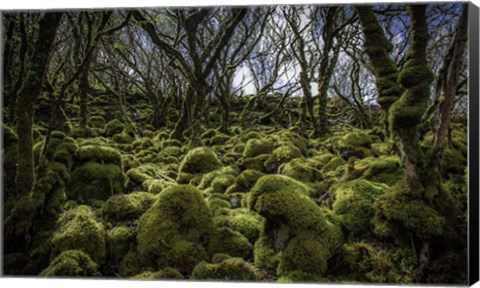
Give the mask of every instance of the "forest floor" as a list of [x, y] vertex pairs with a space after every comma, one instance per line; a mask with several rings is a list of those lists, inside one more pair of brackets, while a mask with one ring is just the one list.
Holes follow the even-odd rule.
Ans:
[[[44, 206], [33, 227], [29, 254], [6, 254], [5, 273], [50, 276], [85, 276], [186, 279], [211, 279], [222, 280], [330, 282], [346, 281], [379, 282], [412, 282], [417, 261], [417, 250], [407, 230], [397, 235], [385, 232], [394, 229], [385, 222], [381, 198], [401, 188], [404, 171], [393, 145], [380, 129], [347, 129], [322, 138], [310, 137], [296, 126], [283, 130], [272, 126], [257, 126], [246, 129], [232, 125], [229, 135], [208, 128], [201, 134], [201, 143], [194, 144], [170, 139], [170, 129], [154, 130], [150, 127], [142, 128], [125, 124], [118, 120], [107, 122], [100, 116], [91, 116], [89, 138], [54, 130], [46, 155], [48, 162], [44, 177], [46, 193]], [[466, 191], [467, 141], [466, 130], [461, 124], [453, 124], [452, 140], [442, 159], [444, 186], [461, 206], [462, 216], [466, 211]], [[451, 253], [433, 260], [430, 282], [464, 281], [463, 252]], [[7, 195], [5, 206], [6, 218], [15, 203], [15, 197], [11, 197], [12, 177], [16, 136], [11, 129], [5, 127], [4, 180]], [[43, 144], [43, 130], [36, 128], [34, 154], [37, 161]], [[423, 150], [429, 151], [433, 135], [427, 132], [422, 142]], [[397, 203], [395, 214], [408, 213], [409, 203]]]

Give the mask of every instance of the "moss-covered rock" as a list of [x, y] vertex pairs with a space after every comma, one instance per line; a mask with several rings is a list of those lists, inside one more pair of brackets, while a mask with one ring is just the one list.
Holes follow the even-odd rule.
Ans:
[[243, 151], [243, 156], [252, 158], [262, 154], [269, 154], [273, 151], [274, 147], [274, 144], [272, 140], [268, 139], [251, 139], [246, 142], [245, 147]]
[[[290, 241], [282, 253], [279, 264], [277, 274], [287, 278], [291, 274], [301, 272], [304, 276], [304, 280], [313, 280], [325, 273], [327, 269], [327, 261], [330, 253], [330, 249], [327, 243], [322, 242], [315, 233], [307, 231], [299, 234]], [[311, 275], [309, 279], [308, 279], [307, 275]]]
[[135, 239], [135, 233], [130, 227], [126, 226], [117, 226], [106, 232], [106, 239], [108, 255], [108, 259], [115, 263], [119, 263], [123, 258], [130, 250], [133, 245], [134, 247]]
[[180, 185], [170, 187], [164, 190], [149, 210], [143, 214], [139, 221], [137, 239], [138, 247], [138, 251], [142, 261], [151, 265], [155, 265], [159, 268], [172, 267], [177, 269], [183, 273], [190, 273], [194, 266], [199, 262], [207, 258], [206, 249], [211, 236], [214, 232], [214, 225], [211, 217], [211, 213], [200, 191], [195, 187], [188, 185]]
[[113, 195], [123, 193], [124, 175], [121, 166], [112, 163], [104, 164], [98, 162], [90, 161], [74, 168], [72, 172], [72, 177], [70, 182], [66, 188], [67, 195], [69, 199], [85, 201], [90, 202], [96, 199], [105, 200]]
[[221, 163], [214, 152], [208, 148], [204, 147], [199, 147], [193, 149], [189, 151], [180, 164], [179, 173], [200, 174], [204, 174], [223, 167]]
[[211, 239], [210, 244], [210, 254], [223, 253], [230, 255], [234, 257], [239, 257], [247, 260], [250, 256], [252, 251], [252, 244], [240, 233], [229, 228], [225, 227], [221, 227], [216, 230]]
[[252, 281], [257, 280], [256, 272], [254, 267], [240, 258], [230, 258], [222, 261], [222, 262], [215, 264], [210, 264], [206, 262], [202, 262], [195, 266], [195, 268], [192, 273], [191, 279], [214, 280], [221, 280]]
[[296, 146], [290, 145], [284, 145], [279, 147], [274, 150], [269, 158], [265, 161], [265, 165], [267, 172], [275, 172], [281, 164], [286, 163], [296, 158], [302, 157], [302, 155], [300, 151]]
[[287, 163], [279, 167], [279, 173], [287, 176], [297, 180], [301, 182], [306, 183], [304, 182], [310, 183], [323, 180], [323, 178], [320, 171], [313, 166], [310, 162], [305, 159], [301, 158], [296, 158]]
[[94, 261], [99, 264], [104, 263], [106, 251], [105, 244], [105, 230], [103, 225], [95, 220], [92, 210], [87, 206], [79, 206], [62, 214], [58, 221], [58, 228], [53, 234], [51, 240], [51, 246], [52, 248], [51, 257], [54, 257], [67, 250], [80, 250], [86, 253]]
[[370, 136], [363, 132], [354, 131], [346, 134], [338, 141], [336, 147], [336, 151], [340, 153], [345, 160], [351, 157], [362, 158], [367, 157], [373, 155], [371, 149], [372, 140]]
[[351, 244], [344, 244], [343, 248], [346, 265], [356, 280], [364, 282], [397, 283], [412, 283], [414, 280], [414, 271], [417, 264], [417, 258], [414, 251], [408, 248], [382, 245], [378, 243], [363, 243], [355, 242]]
[[426, 204], [423, 200], [409, 198], [409, 190], [403, 179], [388, 191], [376, 199], [374, 208], [376, 212], [374, 220], [375, 232], [378, 235], [384, 237], [392, 237], [396, 235], [405, 235], [406, 230], [412, 233], [421, 239], [429, 239], [440, 236], [445, 232], [445, 220], [443, 216], [431, 206]]
[[145, 192], [135, 192], [128, 194], [122, 194], [111, 196], [105, 203], [103, 207], [103, 215], [106, 221], [123, 221], [135, 219], [141, 216], [145, 212], [146, 212], [156, 199], [154, 194], [149, 193]]
[[375, 160], [368, 164], [368, 167], [364, 173], [363, 172], [362, 178], [372, 181], [386, 184], [391, 186], [395, 184], [401, 180], [404, 176], [404, 172], [401, 168], [400, 158], [393, 156], [389, 157], [381, 157]]
[[176, 269], [171, 267], [167, 267], [159, 271], [155, 272], [147, 271], [140, 274], [134, 276], [133, 278], [136, 279], [184, 279], [184, 276]]
[[264, 174], [255, 170], [247, 170], [249, 169], [245, 170], [235, 179], [235, 183], [227, 189], [226, 193], [228, 194], [232, 193], [245, 192], [251, 191], [250, 190], [259, 178], [263, 176]]
[[106, 123], [105, 119], [101, 116], [91, 116], [88, 120], [88, 125], [91, 127], [95, 128], [99, 128], [104, 129]]
[[[308, 231], [316, 242], [322, 242], [326, 245], [321, 250], [322, 255], [328, 254], [331, 248], [325, 235], [328, 227], [322, 211], [309, 196], [309, 189], [303, 184], [286, 176], [278, 175], [269, 175], [261, 177], [252, 189], [248, 207], [266, 218], [264, 228], [260, 237], [255, 244], [255, 263], [260, 267], [268, 270], [272, 273], [279, 273], [279, 276], [286, 276], [295, 269], [291, 268], [276, 269], [282, 261], [289, 263], [284, 257], [292, 255], [285, 252], [291, 242], [293, 246], [310, 247], [308, 243], [296, 243], [306, 240], [300, 235]], [[292, 267], [302, 262], [307, 263], [315, 263], [320, 256], [316, 254], [305, 255], [301, 254], [297, 264], [286, 264], [284, 267]], [[318, 267], [315, 275], [321, 276], [324, 271], [321, 267], [326, 267], [326, 258], [325, 263]], [[296, 269], [304, 273], [312, 273], [308, 269], [301, 266]], [[293, 241], [298, 236], [300, 240]]]
[[104, 131], [104, 135], [107, 137], [111, 137], [115, 134], [120, 133], [124, 130], [125, 126], [125, 124], [120, 121], [121, 120], [115, 119], [106, 124]]
[[66, 250], [52, 260], [49, 266], [44, 270], [40, 274], [40, 276], [52, 277], [77, 277], [96, 276], [100, 276], [97, 270], [97, 265], [90, 258], [87, 254], [79, 250]]
[[233, 210], [226, 215], [222, 215], [214, 218], [215, 222], [218, 227], [227, 227], [242, 234], [244, 236], [251, 242], [249, 243], [254, 243], [258, 238], [263, 227], [263, 218], [257, 214], [253, 212], [243, 208]]
[[92, 161], [105, 164], [108, 163], [117, 165], [121, 167], [122, 161], [121, 153], [116, 149], [108, 146], [96, 145], [83, 145], [78, 149], [76, 157], [79, 161], [83, 163]]
[[366, 180], [357, 179], [341, 184], [335, 187], [333, 193], [335, 200], [332, 206], [335, 214], [339, 216], [339, 220], [346, 229], [354, 235], [358, 235], [372, 230], [372, 226], [371, 222], [375, 214], [374, 202], [377, 197], [385, 192], [385, 186], [375, 184]]

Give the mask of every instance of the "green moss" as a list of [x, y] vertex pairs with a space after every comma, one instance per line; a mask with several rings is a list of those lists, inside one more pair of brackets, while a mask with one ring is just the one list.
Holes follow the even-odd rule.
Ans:
[[122, 144], [131, 144], [134, 140], [130, 135], [124, 132], [120, 132], [122, 133], [117, 133], [112, 136], [112, 140], [117, 143]]
[[211, 262], [215, 264], [220, 263], [225, 260], [228, 259], [232, 258], [231, 256], [225, 253], [217, 253], [213, 255], [212, 258]]
[[140, 161], [138, 161], [135, 157], [135, 156], [128, 154], [123, 154], [122, 156], [122, 160], [124, 171], [127, 171], [133, 168], [135, 168], [141, 165]]
[[363, 173], [362, 178], [372, 181], [380, 183], [384, 183], [391, 186], [395, 184], [401, 180], [404, 176], [404, 172], [401, 168], [401, 164], [399, 158], [395, 156], [389, 157], [383, 157], [379, 158], [368, 164], [367, 170]]
[[232, 193], [243, 192], [251, 191], [250, 190], [259, 178], [263, 176], [264, 174], [255, 170], [247, 170], [249, 169], [245, 170], [235, 179], [235, 183], [227, 189], [226, 193], [228, 194]]
[[189, 151], [182, 161], [179, 170], [180, 173], [199, 174], [204, 174], [220, 168], [223, 166], [213, 151], [207, 148], [203, 147], [199, 147], [193, 149]]
[[441, 168], [443, 175], [454, 174], [462, 174], [464, 170], [467, 165], [467, 158], [463, 155], [461, 151], [451, 148], [447, 148], [443, 150], [441, 157]]
[[334, 157], [326, 164], [325, 164], [321, 170], [320, 170], [323, 176], [324, 177], [326, 178], [329, 174], [326, 173], [331, 172], [332, 172], [339, 168], [341, 166], [346, 164], [347, 162], [340, 157]]
[[373, 155], [371, 148], [372, 140], [370, 136], [363, 132], [351, 132], [344, 135], [337, 143], [335, 148], [337, 152], [341, 153], [344, 158], [348, 158], [353, 156], [359, 158], [369, 157]]
[[431, 239], [431, 237], [437, 237], [443, 234], [445, 221], [444, 217], [440, 214], [432, 207], [423, 201], [408, 197], [409, 193], [405, 183], [401, 181], [386, 193], [378, 197], [375, 202], [376, 216], [374, 220], [375, 228], [375, 233], [381, 236], [393, 236], [402, 233], [410, 232], [415, 234], [419, 239]]
[[329, 246], [321, 241], [316, 234], [306, 231], [299, 234], [291, 240], [283, 251], [280, 259], [277, 274], [281, 276], [286, 276], [295, 272], [299, 272], [312, 275], [312, 281], [315, 276], [323, 276], [327, 269], [327, 262], [329, 254]]
[[296, 158], [287, 163], [279, 167], [279, 173], [287, 176], [297, 180], [304, 183], [307, 182], [312, 182], [321, 181], [323, 178], [320, 171], [315, 168], [310, 162], [302, 158]]
[[212, 197], [210, 197], [206, 199], [209, 207], [212, 212], [212, 214], [215, 214], [215, 212], [218, 208], [219, 209], [225, 208], [230, 209], [231, 207], [230, 203], [226, 200]]
[[267, 172], [275, 172], [281, 164], [286, 163], [296, 158], [302, 157], [300, 150], [296, 147], [292, 145], [284, 145], [275, 149], [270, 156], [265, 162], [265, 165]]
[[77, 159], [83, 163], [86, 162], [93, 161], [101, 163], [108, 163], [115, 164], [121, 167], [122, 160], [120, 152], [116, 149], [108, 146], [92, 145], [86, 145], [80, 147], [77, 152]]
[[95, 162], [87, 162], [79, 166], [75, 167], [72, 172], [72, 178], [66, 189], [68, 198], [76, 200], [81, 199], [87, 201], [92, 201], [96, 199], [105, 200], [115, 194], [119, 194], [123, 193], [124, 175], [121, 167], [115, 164], [102, 164]]
[[258, 238], [263, 227], [263, 218], [257, 214], [252, 212], [245, 209], [239, 208], [241, 209], [236, 209], [227, 215], [218, 216], [214, 219], [217, 226], [220, 227], [227, 227], [242, 234], [244, 236], [251, 242], [249, 243], [254, 243]]
[[91, 259], [100, 264], [105, 260], [105, 231], [103, 225], [95, 220], [92, 210], [87, 206], [79, 206], [62, 214], [58, 221], [58, 227], [51, 237], [52, 258], [67, 250], [80, 250], [89, 255]]
[[107, 123], [104, 130], [104, 135], [108, 137], [112, 137], [115, 134], [120, 133], [124, 130], [125, 126], [126, 125], [117, 119], [115, 119]]
[[234, 183], [236, 178], [233, 176], [228, 174], [224, 174], [224, 175], [217, 176], [211, 183], [212, 193], [225, 193], [228, 187], [229, 187]]
[[214, 231], [214, 226], [209, 209], [200, 191], [195, 187], [188, 185], [180, 185], [170, 187], [164, 190], [150, 209], [142, 215], [139, 221], [137, 238], [139, 255], [144, 263], [156, 264], [157, 268], [162, 268], [170, 266], [178, 269], [183, 273], [190, 273], [194, 266], [199, 262], [206, 259], [207, 255], [204, 249], [208, 246], [208, 241]]
[[163, 140], [162, 145], [162, 146], [164, 150], [166, 147], [182, 147], [182, 143], [178, 140], [174, 139], [168, 139], [164, 141]]
[[182, 155], [183, 153], [180, 147], [174, 146], [170, 146], [163, 148], [161, 151], [161, 153], [167, 156], [167, 157], [170, 156], [178, 157]]
[[234, 257], [239, 257], [244, 259], [248, 259], [252, 252], [252, 246], [248, 240], [240, 233], [229, 228], [225, 227], [222, 227], [217, 229], [216, 233], [212, 236], [210, 243], [210, 254], [225, 253]]
[[240, 258], [230, 258], [222, 261], [222, 262], [215, 264], [210, 264], [206, 262], [202, 262], [197, 265], [196, 266], [192, 273], [191, 279], [214, 280], [223, 280], [252, 281], [257, 280], [256, 272], [254, 267]]
[[269, 154], [273, 151], [274, 147], [274, 144], [272, 140], [268, 139], [251, 139], [246, 142], [245, 147], [243, 151], [243, 156], [252, 158], [262, 154]]
[[334, 213], [338, 216], [341, 223], [348, 231], [354, 235], [358, 235], [370, 231], [372, 228], [371, 221], [375, 214], [375, 210], [373, 205], [376, 198], [384, 193], [384, 187], [377, 185], [365, 180], [356, 179], [349, 182], [343, 183], [335, 187], [333, 194], [335, 198], [335, 202], [332, 204]]
[[314, 229], [318, 231], [323, 231], [324, 227], [324, 220], [321, 212], [314, 201], [307, 196], [310, 192], [308, 187], [301, 183], [288, 177], [280, 175], [267, 175], [260, 178], [252, 189], [249, 205], [249, 208], [255, 211], [268, 219], [277, 216], [281, 216], [287, 222], [289, 226], [293, 227], [299, 231], [304, 230]]
[[88, 125], [91, 127], [95, 128], [99, 128], [103, 129], [105, 127], [106, 123], [105, 119], [101, 116], [91, 116], [88, 120]]
[[52, 277], [52, 276], [74, 277], [97, 276], [101, 276], [97, 271], [97, 265], [90, 258], [87, 254], [79, 250], [66, 250], [51, 261], [50, 265], [44, 270], [40, 274], [40, 276]]
[[270, 275], [276, 275], [277, 270], [280, 260], [280, 254], [275, 251], [272, 237], [267, 237], [263, 231], [262, 233], [254, 245], [254, 261], [256, 266], [266, 270]]
[[225, 144], [225, 143], [231, 139], [231, 137], [227, 135], [223, 134], [220, 134], [216, 135], [209, 140], [208, 143], [210, 146], [221, 145]]
[[111, 196], [105, 203], [103, 207], [103, 214], [104, 218], [108, 221], [122, 221], [131, 220], [139, 217], [152, 205], [156, 198], [153, 194], [145, 192], [134, 192], [129, 194], [122, 194]]
[[370, 243], [363, 243], [355, 242], [351, 244], [344, 244], [343, 248], [346, 265], [350, 270], [353, 277], [359, 281], [366, 282], [397, 283], [412, 283], [414, 280], [414, 272], [417, 262], [415, 252], [407, 248], [383, 245], [374, 242]]
[[148, 271], [134, 276], [133, 278], [136, 279], [184, 279], [183, 275], [176, 269], [171, 267], [168, 267], [156, 272], [152, 272]]
[[122, 259], [130, 250], [131, 246], [133, 246], [135, 241], [135, 236], [134, 231], [130, 228], [126, 226], [117, 226], [107, 232], [106, 237], [107, 248], [108, 254], [108, 259], [115, 263], [119, 263]]
[[169, 181], [174, 183], [174, 180], [166, 175], [166, 173], [159, 168], [159, 166], [151, 163], [147, 163], [131, 169], [127, 171], [126, 175], [128, 176], [128, 186], [133, 188], [137, 188], [142, 187], [143, 183], [148, 180], [161, 179]]
[[119, 272], [122, 277], [130, 277], [135, 275], [138, 274], [142, 266], [136, 249], [132, 249], [124, 256], [119, 265]]
[[265, 170], [265, 162], [272, 156], [269, 154], [264, 154], [251, 158], [247, 158], [241, 159], [240, 163], [239, 163], [242, 170], [255, 170], [260, 172], [264, 172]]

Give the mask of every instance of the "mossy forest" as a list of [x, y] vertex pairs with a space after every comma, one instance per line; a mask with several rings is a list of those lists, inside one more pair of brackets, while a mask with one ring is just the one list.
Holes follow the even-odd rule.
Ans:
[[338, 5], [161, 8], [2, 12], [3, 46], [3, 186], [3, 274], [43, 277], [82, 277], [234, 281], [344, 283], [467, 283], [467, 118], [468, 97], [467, 4], [447, 2], [421, 5], [381, 4], [370, 6]]

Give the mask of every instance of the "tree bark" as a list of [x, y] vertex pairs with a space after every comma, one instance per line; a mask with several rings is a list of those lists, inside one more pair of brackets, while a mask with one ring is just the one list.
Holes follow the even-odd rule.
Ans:
[[16, 184], [17, 203], [5, 223], [5, 252], [24, 251], [28, 245], [29, 231], [32, 219], [36, 210], [36, 195], [31, 195], [35, 180], [33, 152], [32, 126], [33, 122], [34, 106], [41, 90], [43, 80], [45, 76], [51, 51], [55, 39], [57, 28], [64, 13], [52, 12], [47, 12], [42, 18], [39, 23], [39, 32], [32, 58], [24, 83], [17, 96], [17, 107], [23, 107], [16, 110], [18, 142]]

